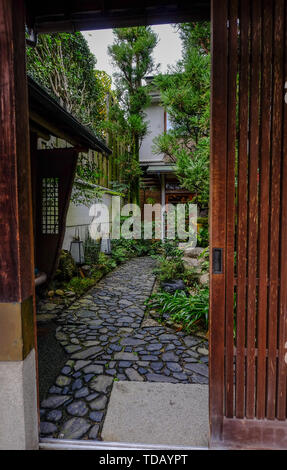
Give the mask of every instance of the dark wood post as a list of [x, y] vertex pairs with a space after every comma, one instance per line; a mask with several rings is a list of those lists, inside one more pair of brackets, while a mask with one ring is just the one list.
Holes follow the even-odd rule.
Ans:
[[[31, 182], [29, 142], [27, 86], [25, 64], [25, 17], [24, 0], [0, 0], [0, 150], [0, 356], [0, 413], [1, 417], [0, 428], [0, 448], [35, 448], [38, 440], [37, 430], [36, 379], [34, 300], [34, 265], [32, 223]], [[9, 381], [15, 382], [12, 394], [9, 385]], [[5, 423], [5, 415], [10, 422]]]
[[221, 268], [220, 272], [215, 273], [213, 262], [211, 262], [210, 281], [210, 322], [209, 326], [210, 336], [210, 372], [209, 395], [209, 408], [211, 441], [217, 441], [221, 439], [223, 418], [224, 380], [224, 332], [225, 310], [225, 265], [224, 258], [226, 238], [226, 165], [227, 147], [226, 142], [227, 128], [227, 22], [228, 4], [227, 0], [212, 0], [212, 90], [211, 113], [211, 155], [210, 166], [211, 170], [210, 181], [210, 204], [211, 250], [219, 249], [218, 253], [222, 253]]

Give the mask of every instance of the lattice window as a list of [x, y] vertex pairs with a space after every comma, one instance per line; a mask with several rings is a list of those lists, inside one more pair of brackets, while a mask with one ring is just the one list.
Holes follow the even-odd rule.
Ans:
[[59, 234], [59, 178], [43, 178], [42, 181], [42, 234]]

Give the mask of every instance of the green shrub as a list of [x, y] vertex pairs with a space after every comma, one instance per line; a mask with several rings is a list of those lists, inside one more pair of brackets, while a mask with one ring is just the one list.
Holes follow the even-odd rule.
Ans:
[[101, 252], [99, 254], [99, 263], [98, 265], [100, 269], [102, 269], [105, 274], [113, 270], [117, 265], [116, 261], [107, 255]]
[[209, 244], [209, 233], [208, 228], [204, 227], [201, 227], [197, 235], [197, 245], [200, 247], [207, 247]]
[[86, 290], [94, 285], [95, 285], [95, 279], [86, 278], [74, 277], [67, 283], [66, 287], [69, 291], [70, 290], [74, 291], [77, 296], [79, 296], [83, 294]]
[[164, 314], [169, 314], [171, 319], [177, 323], [182, 324], [184, 329], [188, 331], [197, 327], [202, 327], [207, 330], [208, 326], [209, 300], [209, 290], [206, 286], [205, 288], [200, 289], [193, 295], [189, 295], [184, 291], [177, 291], [173, 294], [162, 292], [157, 293], [151, 296], [147, 303], [148, 307], [157, 309], [163, 317]]
[[158, 257], [158, 267], [154, 268], [154, 273], [158, 278], [161, 282], [172, 281], [170, 280], [178, 279], [182, 277], [184, 272], [184, 265], [182, 259], [172, 258]]
[[198, 217], [197, 219], [197, 223], [201, 225], [203, 226], [201, 227], [208, 228], [209, 220], [208, 222], [208, 217]]
[[99, 260], [99, 256], [101, 243], [101, 240], [98, 241], [93, 239], [89, 237], [85, 240], [84, 245], [85, 263], [89, 265], [97, 264]]
[[61, 250], [60, 257], [59, 255], [58, 265], [54, 278], [57, 281], [68, 281], [76, 274], [77, 270], [75, 262], [72, 256], [69, 251], [65, 250]]
[[189, 268], [186, 268], [184, 272], [184, 274], [182, 278], [188, 287], [198, 287], [199, 274], [198, 273], [197, 268], [193, 267]]
[[161, 256], [165, 257], [166, 258], [172, 257], [173, 258], [180, 259], [183, 257], [183, 253], [184, 254], [182, 250], [178, 248], [178, 244], [179, 243], [174, 240], [165, 240], [161, 245], [159, 249]]
[[199, 256], [198, 258], [201, 262], [201, 268], [202, 272], [208, 272], [209, 270], [210, 263], [209, 262], [209, 247], [206, 247], [203, 251]]
[[119, 247], [122, 250], [126, 250], [127, 254], [127, 259], [133, 256], [140, 256], [155, 255], [160, 253], [161, 245], [162, 247], [162, 242], [159, 240], [129, 239], [125, 239], [121, 238], [121, 239], [112, 241], [112, 257], [116, 258], [119, 256], [121, 257], [126, 255], [123, 251], [118, 252]]
[[122, 263], [126, 261], [130, 258], [131, 254], [127, 249], [122, 246], [123, 247], [119, 246], [112, 250], [112, 257], [115, 261], [118, 264]]

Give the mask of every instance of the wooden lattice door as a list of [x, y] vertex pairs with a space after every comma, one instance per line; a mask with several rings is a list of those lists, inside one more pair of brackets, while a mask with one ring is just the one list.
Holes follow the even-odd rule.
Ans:
[[210, 412], [211, 446], [250, 448], [287, 448], [286, 393], [286, 367], [287, 267], [287, 107], [285, 100], [287, 77], [287, 2], [283, 0], [212, 0], [212, 110], [211, 177], [211, 240], [210, 353]]

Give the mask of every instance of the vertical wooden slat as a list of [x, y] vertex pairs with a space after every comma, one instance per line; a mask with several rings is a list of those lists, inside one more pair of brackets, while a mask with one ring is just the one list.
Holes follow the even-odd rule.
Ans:
[[[279, 311], [279, 339], [278, 348], [279, 352], [278, 357], [278, 377], [277, 412], [277, 418], [280, 420], [286, 420], [286, 362], [285, 358], [286, 350], [287, 312], [287, 183], [287, 148], [287, 94], [282, 102], [284, 107], [283, 120], [282, 160], [281, 175], [281, 213], [280, 217], [281, 229], [280, 252], [280, 288]], [[284, 14], [285, 22], [285, 31], [284, 46], [285, 52], [284, 56], [285, 72], [285, 81], [287, 76], [287, 58], [286, 54], [287, 42], [287, 14], [286, 1]], [[286, 86], [286, 80], [285, 83], [285, 93], [287, 93]]]
[[282, 120], [283, 75], [283, 36], [284, 0], [279, 0], [274, 3], [275, 12], [274, 15], [274, 47], [273, 51], [274, 57], [273, 61], [274, 71], [273, 104], [272, 135], [272, 159], [271, 192], [270, 246], [269, 255], [270, 259], [269, 280], [270, 284], [269, 303], [268, 330], [268, 379], [267, 402], [267, 418], [271, 419], [275, 419], [276, 391], [276, 365], [278, 314], [278, 293], [279, 271], [278, 263], [279, 249], [279, 227], [280, 205], [280, 184], [281, 156]]
[[[211, 239], [211, 250], [216, 247], [221, 248], [225, 251], [226, 231], [226, 162], [227, 140], [227, 26], [228, 0], [212, 0], [212, 70], [211, 127], [211, 166], [210, 185], [211, 193], [210, 197], [211, 207], [210, 215]], [[225, 313], [225, 282], [224, 265], [222, 274], [213, 274], [213, 268], [211, 262], [210, 278], [211, 276], [210, 291], [210, 361], [209, 400], [211, 441], [217, 441], [221, 439], [223, 421], [224, 389], [224, 335]]]
[[246, 281], [247, 231], [247, 178], [248, 162], [247, 158], [248, 136], [248, 99], [249, 77], [249, 12], [250, 4], [248, 0], [242, 0], [240, 7], [240, 63], [239, 86], [239, 133], [238, 156], [238, 216], [237, 239], [237, 319], [236, 348], [236, 418], [243, 418], [245, 414], [245, 337], [246, 315]]
[[238, 2], [235, 0], [230, 2], [229, 19], [229, 41], [228, 84], [228, 132], [227, 137], [228, 141], [227, 158], [227, 200], [226, 215], [227, 219], [226, 256], [226, 309], [225, 348], [226, 352], [225, 367], [225, 383], [226, 389], [225, 398], [226, 400], [225, 413], [227, 417], [233, 417], [234, 413], [234, 371], [233, 358], [234, 342], [233, 338], [234, 318], [234, 250], [235, 214], [235, 167], [236, 129], [236, 107], [237, 85], [238, 54], [237, 51], [237, 32]]
[[246, 372], [246, 418], [253, 418], [255, 415], [255, 356], [256, 312], [257, 307], [256, 296], [257, 254], [257, 231], [258, 209], [258, 159], [259, 137], [259, 106], [260, 92], [260, 60], [261, 4], [261, 0], [253, 0], [251, 11], [251, 32], [250, 77], [250, 121], [249, 144], [250, 151], [249, 156], [249, 169], [248, 174], [249, 178], [248, 193], [248, 263], [247, 314], [247, 349]]
[[266, 334], [267, 330], [268, 272], [269, 214], [269, 200], [270, 156], [270, 140], [271, 118], [271, 80], [272, 36], [272, 0], [263, 0], [263, 7], [262, 44], [262, 74], [261, 87], [262, 91], [261, 118], [261, 147], [260, 164], [259, 183], [260, 187], [259, 226], [259, 278], [258, 301], [258, 321], [257, 325], [258, 331], [257, 335], [258, 341], [257, 376], [257, 394], [256, 398], [257, 406], [257, 418], [262, 420], [265, 416], [266, 390]]

